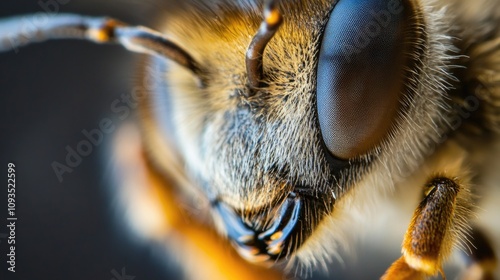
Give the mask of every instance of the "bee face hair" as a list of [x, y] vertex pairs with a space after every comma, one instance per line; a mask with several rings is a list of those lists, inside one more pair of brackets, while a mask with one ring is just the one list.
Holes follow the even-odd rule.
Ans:
[[[451, 37], [434, 35], [447, 33], [448, 15], [431, 1], [394, 1], [401, 6], [401, 15], [392, 14], [405, 37], [396, 38], [406, 43], [400, 53], [380, 54], [368, 49], [374, 60], [386, 59], [396, 61], [400, 64], [395, 70], [379, 69], [375, 65], [368, 69], [353, 68], [347, 75], [355, 76], [362, 83], [378, 72], [393, 71], [382, 84], [374, 84], [382, 92], [388, 84], [393, 93], [382, 93], [371, 100], [386, 99], [387, 104], [374, 104], [378, 112], [386, 106], [400, 108], [383, 116], [370, 115], [370, 106], [354, 108], [354, 112], [342, 111], [338, 114], [355, 114], [353, 123], [361, 126], [375, 118], [380, 118], [372, 134], [361, 131], [361, 140], [351, 140], [359, 136], [348, 137], [343, 144], [330, 148], [323, 134], [318, 102], [328, 102], [317, 99], [318, 83], [318, 66], [325, 30], [337, 2], [316, 0], [312, 1], [281, 1], [278, 7], [284, 18], [283, 24], [269, 43], [263, 56], [263, 82], [267, 85], [251, 95], [245, 60], [247, 49], [262, 20], [262, 6], [251, 1], [223, 1], [210, 4], [195, 3], [194, 7], [180, 12], [163, 22], [166, 34], [181, 46], [189, 46], [189, 52], [205, 71], [203, 79], [208, 82], [201, 88], [191, 73], [174, 64], [170, 64], [163, 89], [169, 92], [168, 108], [158, 108], [162, 101], [161, 92], [153, 92], [145, 108], [168, 114], [174, 120], [168, 133], [174, 135], [175, 148], [183, 159], [177, 164], [186, 166], [194, 188], [203, 191], [203, 196], [211, 202], [222, 203], [235, 210], [233, 214], [261, 233], [273, 224], [272, 218], [292, 193], [304, 198], [300, 212], [302, 223], [291, 251], [298, 249], [306, 262], [313, 262], [326, 256], [336, 247], [334, 242], [322, 240], [322, 230], [338, 226], [328, 216], [336, 211], [336, 200], [348, 201], [354, 193], [363, 192], [365, 186], [390, 185], [416, 168], [426, 154], [447, 133], [449, 117], [439, 109], [447, 107], [447, 90], [452, 79], [449, 66], [456, 57]], [[358, 141], [363, 148], [345, 153], [341, 150], [352, 142]], [[385, 12], [391, 6], [376, 6], [366, 8], [374, 15]], [[214, 218], [223, 232], [229, 231], [220, 218], [220, 211], [214, 211]], [[340, 49], [347, 58], [365, 50]], [[369, 40], [391, 40], [383, 34], [373, 34]], [[152, 156], [160, 161], [167, 156], [154, 152]], [[340, 21], [337, 28], [342, 29], [346, 22]], [[344, 137], [337, 132], [334, 136]]]

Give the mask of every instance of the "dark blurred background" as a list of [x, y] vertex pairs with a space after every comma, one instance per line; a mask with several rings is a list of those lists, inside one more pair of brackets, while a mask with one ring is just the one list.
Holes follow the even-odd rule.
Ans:
[[[51, 166], [54, 161], [63, 163], [67, 154], [66, 146], [75, 147], [84, 137], [81, 131], [95, 129], [103, 118], [110, 117], [117, 125], [121, 122], [110, 110], [111, 103], [122, 95], [130, 93], [134, 76], [134, 66], [140, 56], [130, 53], [117, 46], [99, 45], [81, 41], [52, 41], [21, 48], [18, 52], [0, 53], [0, 132], [1, 174], [6, 178], [8, 161], [16, 164], [16, 273], [7, 273], [6, 253], [8, 248], [5, 236], [7, 188], [4, 182], [0, 188], [0, 279], [84, 279], [121, 280], [122, 273], [140, 279], [175, 279], [179, 277], [174, 266], [161, 256], [160, 248], [141, 243], [130, 237], [126, 229], [121, 223], [110, 190], [110, 159], [106, 148], [113, 135], [106, 134], [104, 143], [95, 147], [90, 155], [71, 173], [65, 173], [60, 183]], [[59, 12], [95, 15], [109, 15], [133, 24], [148, 25], [158, 8], [154, 1], [84, 0], [60, 0]], [[373, 279], [375, 275], [381, 275], [389, 262], [399, 257], [397, 247], [390, 256], [376, 252], [383, 245], [372, 244], [358, 256], [359, 262], [347, 260], [343, 266], [336, 261], [332, 266], [338, 268], [329, 275], [335, 279]], [[2, 0], [0, 4], [0, 17], [45, 11], [38, 1], [16, 0]], [[314, 279], [327, 279], [325, 275], [316, 273]]]
[[[23, 48], [16, 53], [0, 53], [0, 85], [1, 127], [0, 148], [2, 174], [7, 177], [7, 162], [14, 162], [16, 166], [16, 273], [7, 273], [6, 255], [8, 246], [5, 237], [0, 240], [0, 279], [120, 279], [123, 267], [127, 275], [134, 276], [138, 279], [169, 279], [169, 266], [164, 264], [165, 260], [158, 257], [153, 248], [139, 244], [129, 237], [117, 218], [117, 211], [108, 192], [109, 176], [109, 159], [106, 153], [106, 144], [113, 136], [106, 134], [104, 143], [96, 147], [72, 173], [63, 174], [63, 182], [59, 182], [51, 166], [53, 161], [64, 163], [67, 145], [73, 147], [84, 138], [81, 131], [95, 129], [104, 117], [111, 117], [110, 104], [123, 93], [129, 93], [134, 75], [133, 66], [138, 57], [116, 46], [105, 46], [79, 41], [53, 41]], [[86, 0], [46, 1], [7, 0], [0, 2], [0, 17], [30, 13], [45, 12], [41, 4], [58, 3], [59, 12], [74, 12], [92, 15], [110, 15], [132, 23], [146, 24], [154, 5], [137, 1], [90, 1]], [[7, 184], [5, 179], [0, 189], [0, 238], [6, 233]]]

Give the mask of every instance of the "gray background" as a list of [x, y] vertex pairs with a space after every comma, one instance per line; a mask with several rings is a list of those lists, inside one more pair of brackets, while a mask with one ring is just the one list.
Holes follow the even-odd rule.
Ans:
[[[73, 147], [83, 138], [80, 130], [96, 128], [100, 120], [110, 114], [110, 105], [120, 94], [129, 92], [133, 77], [133, 64], [137, 57], [115, 46], [101, 46], [79, 41], [60, 41], [34, 45], [20, 49], [18, 53], [0, 53], [0, 124], [1, 130], [0, 149], [2, 172], [6, 178], [7, 162], [16, 163], [17, 185], [16, 274], [7, 273], [5, 258], [8, 243], [0, 239], [0, 279], [97, 279], [108, 280], [113, 278], [112, 269], [120, 272], [124, 266], [128, 275], [134, 275], [138, 279], [164, 279], [173, 278], [163, 260], [157, 257], [153, 248], [138, 244], [129, 239], [116, 219], [116, 212], [107, 193], [107, 162], [105, 142], [99, 146], [70, 174], [65, 174], [63, 183], [59, 183], [51, 167], [53, 161], [64, 162], [67, 144]], [[60, 5], [60, 12], [75, 12], [93, 15], [112, 15], [135, 23], [144, 22], [150, 12], [141, 8], [138, 1], [117, 5], [112, 1], [94, 1], [70, 0], [68, 4]], [[44, 11], [36, 1], [9, 0], [0, 2], [0, 17]], [[0, 191], [0, 234], [5, 233], [6, 197], [6, 184], [2, 184]], [[112, 138], [108, 134], [104, 140], [108, 141]], [[135, 9], [132, 14], [126, 6]]]

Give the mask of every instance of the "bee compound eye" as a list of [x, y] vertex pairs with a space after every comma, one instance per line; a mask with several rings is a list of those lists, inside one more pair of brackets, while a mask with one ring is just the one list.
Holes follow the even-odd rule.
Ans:
[[333, 9], [323, 35], [317, 70], [317, 109], [320, 126], [325, 146], [332, 155], [341, 159], [350, 159], [364, 154], [380, 142], [388, 133], [398, 112], [404, 81], [405, 57], [410, 39], [407, 22], [411, 20], [409, 1], [397, 0], [340, 0]]

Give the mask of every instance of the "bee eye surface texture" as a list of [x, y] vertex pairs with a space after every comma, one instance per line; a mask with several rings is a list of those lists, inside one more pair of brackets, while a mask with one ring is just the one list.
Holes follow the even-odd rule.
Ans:
[[319, 56], [317, 75], [317, 105], [320, 127], [326, 147], [333, 156], [343, 159], [350, 159], [364, 154], [379, 143], [388, 133], [398, 111], [404, 79], [405, 51], [408, 39], [405, 31], [409, 17], [405, 1], [399, 0], [340, 0], [331, 13], [323, 35]]

